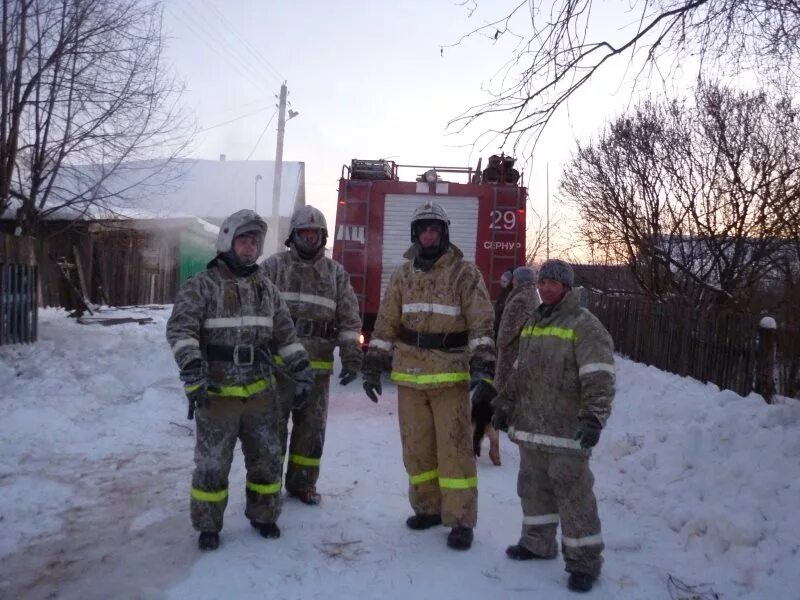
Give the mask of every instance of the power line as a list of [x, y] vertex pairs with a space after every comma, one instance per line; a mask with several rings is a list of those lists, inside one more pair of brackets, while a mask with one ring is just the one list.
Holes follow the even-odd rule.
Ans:
[[267, 106], [261, 108], [256, 111], [245, 114], [230, 120], [207, 127], [199, 130], [198, 133], [200, 133], [224, 126], [229, 124], [243, 119], [260, 113], [271, 108], [271, 106]]
[[245, 48], [264, 66], [275, 75], [279, 82], [283, 82], [286, 78], [261, 54], [259, 50], [250, 43], [247, 39], [240, 35], [233, 25], [221, 11], [216, 6], [212, 0], [209, 0], [208, 5], [211, 9], [218, 17], [225, 27], [236, 37], [240, 40]]
[[245, 160], [249, 160], [250, 159], [260, 143], [269, 126], [277, 113], [278, 109], [276, 108], [275, 112], [272, 115], [264, 128], [258, 138], [253, 148]]

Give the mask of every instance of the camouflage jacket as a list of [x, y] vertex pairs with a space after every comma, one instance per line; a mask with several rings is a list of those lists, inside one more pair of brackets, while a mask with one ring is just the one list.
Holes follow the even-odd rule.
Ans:
[[[262, 263], [262, 271], [278, 288], [282, 297], [287, 303], [300, 340], [311, 357], [313, 370], [322, 373], [330, 373], [333, 369], [333, 351], [338, 342], [343, 365], [357, 371], [360, 367], [363, 355], [360, 345], [361, 322], [358, 302], [350, 282], [349, 276], [341, 264], [324, 256], [324, 251], [312, 261], [303, 260], [294, 248], [288, 251], [276, 253]], [[317, 328], [317, 336], [312, 334], [312, 329], [324, 326], [327, 330], [324, 336]]]
[[521, 330], [540, 303], [535, 282], [527, 282], [515, 286], [507, 298], [501, 318], [496, 341], [497, 351], [497, 360], [495, 378], [495, 386], [498, 391], [502, 391], [510, 379], [515, 361], [517, 360]]
[[223, 386], [242, 386], [264, 378], [264, 365], [243, 366], [234, 364], [233, 360], [207, 360], [207, 349], [209, 345], [232, 347], [241, 346], [239, 356], [247, 358], [249, 345], [255, 350], [266, 350], [272, 343], [284, 359], [296, 360], [295, 354], [300, 352], [305, 356], [306, 352], [298, 341], [288, 308], [276, 288], [260, 269], [245, 277], [236, 277], [221, 259], [210, 262], [208, 269], [187, 280], [179, 290], [166, 329], [166, 335], [176, 361], [181, 369], [196, 358], [206, 361], [210, 382]]
[[[399, 385], [422, 388], [444, 387], [469, 380], [469, 360], [473, 355], [492, 363], [495, 359], [495, 348], [493, 338], [493, 308], [480, 271], [473, 263], [465, 261], [460, 250], [453, 245], [426, 272], [415, 268], [413, 261], [416, 251], [413, 246], [403, 256], [410, 259], [393, 273], [381, 303], [369, 350], [387, 353], [394, 349], [392, 379]], [[425, 349], [398, 341], [401, 326], [419, 333], [445, 333], [468, 332], [468, 343], [463, 349], [441, 350]]]
[[509, 437], [518, 443], [531, 444], [545, 450], [551, 451], [587, 454], [573, 438], [582, 416], [594, 415], [604, 426], [610, 413], [615, 390], [615, 375], [612, 339], [599, 320], [579, 303], [580, 290], [570, 290], [561, 302], [548, 314], [548, 307], [540, 306], [521, 330], [517, 367], [512, 377], [511, 392], [514, 406], [510, 422]]

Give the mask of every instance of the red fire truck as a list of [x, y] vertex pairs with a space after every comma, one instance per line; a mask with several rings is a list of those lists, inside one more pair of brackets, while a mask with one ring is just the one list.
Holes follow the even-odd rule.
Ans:
[[[394, 270], [404, 262], [403, 255], [410, 245], [410, 222], [413, 210], [428, 201], [435, 201], [446, 210], [450, 219], [450, 241], [464, 252], [465, 259], [476, 263], [482, 273], [493, 301], [500, 291], [500, 277], [507, 268], [525, 264], [525, 216], [527, 189], [521, 186], [519, 172], [513, 168], [514, 158], [494, 154], [483, 171], [480, 160], [476, 169], [419, 165], [399, 165], [392, 161], [355, 159], [343, 167], [339, 187], [332, 259], [344, 264], [360, 303], [365, 343], [373, 328], [382, 295]], [[417, 174], [412, 180], [400, 180], [399, 169], [415, 169]], [[459, 177], [463, 182], [448, 181]]]

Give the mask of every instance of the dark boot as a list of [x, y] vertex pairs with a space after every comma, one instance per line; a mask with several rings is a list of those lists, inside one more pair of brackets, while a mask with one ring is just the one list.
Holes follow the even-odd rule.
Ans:
[[199, 549], [204, 551], [211, 550], [216, 550], [219, 545], [219, 534], [216, 532], [211, 532], [205, 531], [200, 533], [198, 540], [198, 545]]
[[589, 592], [592, 588], [596, 578], [588, 574], [576, 572], [570, 574], [568, 581], [568, 588], [573, 591], [580, 592]]
[[419, 514], [415, 514], [407, 519], [406, 524], [411, 530], [422, 530], [439, 525], [443, 522], [440, 514], [431, 515]]
[[251, 520], [251, 526], [259, 531], [260, 535], [265, 538], [272, 539], [279, 538], [281, 534], [279, 527], [274, 523], [259, 523]]
[[524, 561], [538, 559], [545, 560], [555, 558], [555, 556], [547, 556], [538, 554], [531, 551], [520, 544], [516, 544], [506, 548], [506, 555], [510, 558], [515, 560]]
[[447, 545], [451, 548], [459, 550], [466, 550], [470, 548], [473, 540], [473, 529], [466, 527], [454, 527], [448, 536], [447, 541]]
[[303, 503], [309, 505], [319, 505], [321, 501], [321, 496], [314, 489], [308, 490], [288, 491], [289, 495], [298, 499]]

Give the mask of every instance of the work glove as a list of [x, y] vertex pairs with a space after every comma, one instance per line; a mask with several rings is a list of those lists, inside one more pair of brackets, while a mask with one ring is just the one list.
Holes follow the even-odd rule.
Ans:
[[347, 366], [343, 366], [339, 374], [339, 381], [340, 385], [346, 385], [356, 379], [358, 375], [358, 371], [356, 369], [348, 368]]
[[592, 448], [598, 443], [602, 427], [600, 421], [593, 415], [587, 415], [579, 418], [579, 425], [574, 437], [575, 440], [579, 441], [581, 448], [586, 449]]
[[184, 385], [184, 391], [189, 402], [187, 418], [192, 421], [196, 407], [204, 409], [209, 406], [209, 392], [221, 393], [221, 389], [215, 385], [209, 384], [207, 378], [206, 367], [202, 360], [198, 359], [194, 359], [187, 364], [180, 372], [179, 376]]
[[314, 372], [308, 360], [304, 359], [296, 363], [294, 370], [289, 372], [290, 377], [294, 380], [295, 388], [292, 404], [292, 410], [300, 410], [306, 403], [315, 383], [315, 377]]
[[492, 401], [493, 413], [491, 421], [492, 427], [499, 431], [507, 432], [510, 425], [511, 417], [513, 410], [513, 404], [501, 394], [496, 396]]
[[493, 380], [494, 374], [494, 362], [490, 362], [476, 357], [474, 357], [470, 362], [470, 373], [469, 390], [473, 390], [482, 382], [490, 384]]
[[381, 357], [376, 351], [368, 351], [364, 360], [362, 371], [363, 387], [366, 394], [373, 402], [378, 403], [378, 398], [382, 393], [381, 376], [383, 368], [383, 362]]

